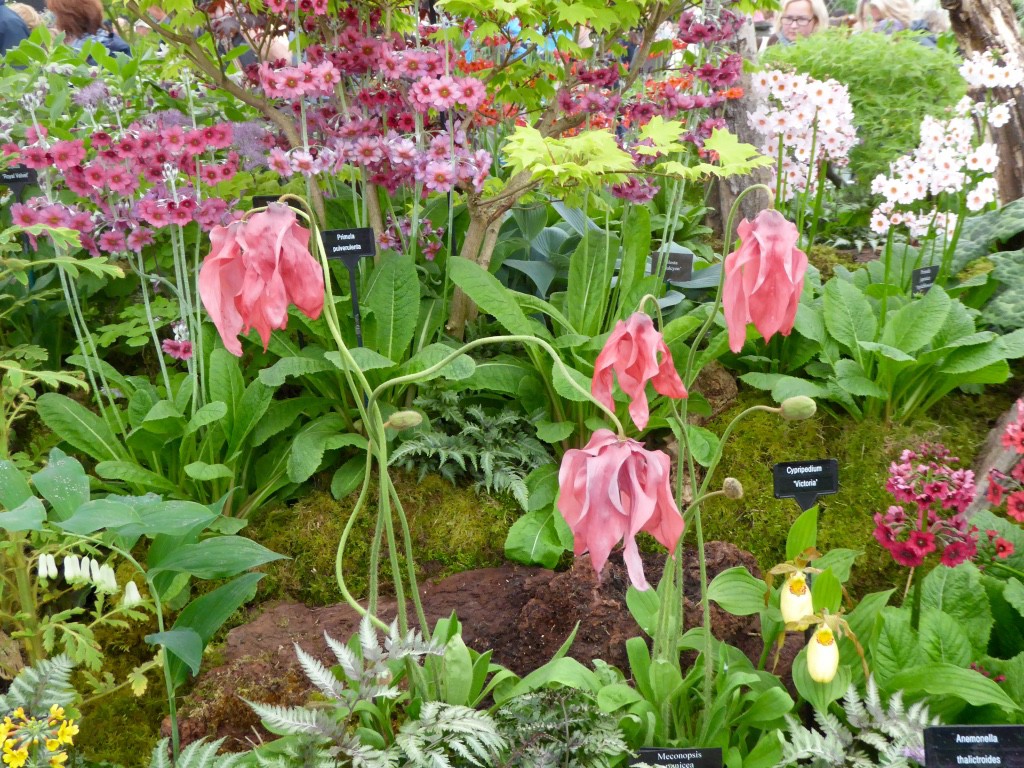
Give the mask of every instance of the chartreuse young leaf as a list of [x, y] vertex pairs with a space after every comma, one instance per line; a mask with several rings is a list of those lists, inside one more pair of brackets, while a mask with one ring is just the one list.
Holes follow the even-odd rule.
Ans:
[[817, 530], [818, 508], [816, 504], [802, 513], [792, 525], [787, 535], [786, 552], [786, 560], [792, 560], [801, 555], [807, 550], [816, 546], [817, 540]]

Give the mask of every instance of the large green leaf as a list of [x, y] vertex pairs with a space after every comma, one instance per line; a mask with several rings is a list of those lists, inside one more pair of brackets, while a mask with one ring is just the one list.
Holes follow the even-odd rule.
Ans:
[[274, 365], [259, 371], [259, 379], [263, 384], [273, 387], [283, 385], [289, 377], [303, 376], [321, 372], [335, 370], [336, 366], [324, 357], [293, 356], [280, 358]]
[[322, 416], [304, 426], [296, 435], [292, 443], [292, 450], [288, 460], [288, 476], [290, 481], [296, 483], [304, 482], [318, 470], [326, 451], [349, 445], [365, 449], [366, 441], [364, 437], [348, 432], [344, 420], [339, 414], [331, 413]]
[[570, 260], [567, 294], [567, 315], [570, 322], [582, 335], [595, 336], [601, 332], [611, 287], [614, 261], [618, 250], [618, 239], [603, 237], [594, 233], [588, 233], [580, 242]]
[[197, 461], [187, 464], [184, 468], [185, 474], [196, 480], [207, 482], [219, 479], [230, 479], [234, 477], [234, 471], [229, 467], [221, 463], [215, 464], [211, 464], [201, 461]]
[[206, 404], [197, 410], [188, 423], [185, 432], [186, 435], [192, 434], [201, 428], [224, 418], [227, 413], [227, 405], [221, 401], [215, 401]]
[[719, 573], [708, 586], [707, 598], [717, 603], [725, 610], [734, 615], [741, 616], [757, 614], [765, 607], [766, 583], [752, 576], [745, 568], [738, 566]]
[[841, 663], [833, 680], [827, 683], [819, 683], [812, 680], [808, 671], [806, 658], [807, 650], [805, 646], [798, 654], [793, 662], [792, 671], [793, 680], [799, 694], [819, 712], [827, 712], [830, 703], [839, 699], [847, 692], [852, 678], [849, 667]]
[[241, 450], [246, 439], [260, 422], [267, 411], [273, 399], [274, 389], [267, 386], [258, 380], [253, 380], [248, 386], [238, 403], [233, 428], [230, 434], [227, 452], [228, 458], [237, 451]]
[[97, 475], [104, 479], [117, 480], [132, 485], [141, 487], [148, 491], [170, 494], [177, 494], [181, 492], [177, 485], [160, 474], [144, 468], [131, 461], [104, 461], [97, 464], [95, 470]]
[[44, 393], [36, 402], [37, 413], [46, 425], [63, 440], [97, 461], [123, 459], [126, 453], [122, 445], [104, 420], [80, 404], [59, 393]]
[[140, 519], [138, 512], [127, 504], [111, 499], [97, 499], [81, 505], [76, 512], [58, 525], [62, 529], [76, 534], [87, 535], [106, 528], [116, 528], [133, 523], [138, 523]]
[[201, 664], [204, 644], [196, 632], [187, 628], [178, 628], [148, 635], [144, 638], [147, 644], [163, 646], [168, 654], [168, 661], [176, 660], [191, 669], [193, 675], [198, 674]]
[[0, 463], [0, 506], [8, 510], [14, 509], [19, 506], [32, 496], [32, 492], [25, 477], [13, 463], [3, 459]]
[[507, 355], [501, 355], [495, 358], [477, 362], [472, 375], [457, 382], [456, 388], [492, 391], [516, 396], [521, 390], [525, 379], [539, 380], [536, 369], [529, 362]]
[[[575, 402], [591, 402], [586, 393], [591, 391], [591, 379], [576, 369], [567, 365], [564, 373], [560, 366], [554, 365], [552, 371], [552, 384], [557, 393], [562, 397]], [[579, 386], [575, 388], [570, 382], [569, 378]]]
[[931, 663], [903, 670], [890, 679], [887, 686], [888, 690], [903, 690], [908, 693], [922, 693], [934, 696], [953, 696], [975, 706], [995, 705], [1007, 711], [1019, 711], [1020, 707], [994, 682], [973, 670], [946, 663]]
[[953, 617], [963, 627], [973, 648], [980, 654], [986, 651], [993, 622], [992, 615], [977, 567], [968, 561], [953, 568], [938, 566], [924, 578], [922, 593], [922, 606], [935, 608]]
[[[174, 629], [188, 629], [197, 634], [204, 646], [209, 643], [215, 633], [239, 607], [255, 596], [256, 586], [263, 577], [261, 573], [247, 573], [194, 600], [183, 609], [173, 625]], [[170, 668], [172, 679], [179, 684], [185, 680], [184, 667], [173, 659]]]
[[232, 354], [219, 346], [211, 352], [207, 379], [209, 402], [223, 401], [227, 409], [223, 421], [225, 434], [231, 435], [240, 416], [240, 403], [245, 393], [245, 385], [240, 369], [240, 361]]
[[273, 401], [264, 416], [254, 428], [251, 440], [252, 446], [259, 446], [263, 444], [270, 438], [285, 430], [296, 423], [303, 414], [311, 416], [316, 415], [328, 407], [328, 403], [324, 398], [307, 396]]
[[168, 400], [159, 400], [153, 404], [141, 422], [140, 427], [145, 430], [167, 438], [179, 436], [184, 433], [186, 423], [182, 413]]
[[874, 311], [870, 303], [856, 286], [838, 277], [833, 277], [825, 286], [823, 293], [823, 317], [825, 326], [830, 336], [848, 348], [856, 359], [862, 358], [858, 343], [873, 340], [877, 329], [877, 324]]
[[389, 254], [384, 256], [372, 275], [364, 303], [371, 316], [367, 321], [368, 337], [371, 333], [374, 340], [371, 348], [391, 360], [400, 361], [405, 358], [415, 331], [419, 313], [420, 295], [420, 282], [412, 255]]
[[881, 684], [887, 687], [890, 680], [901, 671], [918, 665], [924, 657], [918, 646], [918, 635], [910, 626], [910, 611], [887, 607], [880, 611], [876, 620], [875, 632], [870, 643], [871, 668]]
[[[617, 286], [621, 299], [625, 299], [636, 282], [644, 276], [648, 259], [651, 254], [651, 233], [650, 214], [645, 206], [635, 205], [629, 207], [629, 211], [623, 224], [622, 260], [619, 270]], [[620, 316], [632, 310], [631, 307], [619, 306]]]
[[46, 515], [45, 508], [40, 500], [34, 496], [30, 496], [20, 505], [9, 511], [0, 513], [0, 528], [9, 532], [34, 531], [42, 530]]
[[562, 554], [572, 545], [572, 534], [560, 513], [552, 507], [547, 509], [529, 512], [517, 520], [510, 529], [507, 535], [505, 545], [505, 555], [510, 560], [530, 565], [540, 565], [547, 568], [555, 568]]
[[818, 506], [816, 505], [805, 511], [794, 521], [787, 535], [786, 552], [786, 560], [792, 560], [803, 554], [807, 550], [816, 546], [817, 538]]
[[226, 578], [274, 560], [284, 559], [285, 556], [275, 553], [252, 540], [241, 536], [218, 536], [179, 547], [160, 560], [155, 567], [151, 569], [151, 573], [166, 571], [186, 573], [201, 579]]
[[491, 274], [474, 262], [458, 257], [448, 259], [449, 276], [482, 311], [493, 316], [510, 334], [535, 336], [536, 327], [529, 320], [509, 291]]
[[906, 304], [888, 318], [881, 337], [881, 342], [912, 354], [930, 343], [944, 325], [950, 311], [951, 301], [948, 295], [941, 287], [936, 285], [921, 298]]
[[948, 614], [934, 609], [927, 609], [922, 612], [919, 632], [920, 644], [927, 660], [931, 662], [948, 663], [965, 667], [969, 665], [973, 657], [971, 645], [964, 630], [956, 620]]
[[52, 449], [47, 465], [32, 477], [32, 483], [43, 497], [50, 503], [54, 520], [64, 520], [72, 516], [79, 507], [90, 500], [89, 480], [82, 465], [78, 460], [68, 456], [58, 449]]
[[[426, 346], [414, 355], [400, 370], [400, 375], [422, 372], [437, 364], [454, 353], [455, 349], [441, 343], [434, 343]], [[464, 380], [473, 375], [476, 367], [475, 361], [468, 355], [461, 353], [444, 366], [430, 375], [417, 379], [417, 384], [439, 377], [443, 377], [452, 380]]]

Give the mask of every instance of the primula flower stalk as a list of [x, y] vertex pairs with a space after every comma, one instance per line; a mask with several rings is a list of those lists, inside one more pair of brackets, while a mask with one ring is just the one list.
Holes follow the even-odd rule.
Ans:
[[777, 332], [787, 337], [792, 330], [808, 261], [806, 254], [795, 246], [800, 236], [795, 226], [780, 213], [772, 209], [763, 210], [752, 223], [745, 219], [737, 226], [742, 246], [725, 257], [722, 303], [729, 335], [729, 347], [735, 354], [741, 350], [746, 340], [746, 327], [751, 321], [766, 341]]
[[237, 356], [242, 354], [238, 335], [256, 328], [266, 350], [272, 329], [284, 329], [287, 325], [287, 305], [294, 304], [311, 319], [319, 318], [324, 302], [324, 279], [321, 267], [309, 252], [309, 231], [298, 224], [295, 212], [285, 204], [271, 203], [265, 211], [224, 227], [215, 227], [211, 232], [212, 251], [204, 261], [199, 273], [199, 289], [202, 300], [227, 349]]
[[670, 489], [670, 459], [664, 452], [647, 450], [636, 440], [621, 439], [608, 429], [599, 429], [583, 449], [573, 449], [566, 452], [560, 468], [558, 508], [574, 533], [576, 556], [589, 551], [595, 570], [601, 572], [612, 549], [620, 540], [624, 540], [624, 558], [631, 582], [638, 590], [648, 589], [635, 537], [640, 531], [647, 531], [673, 554], [685, 526]]

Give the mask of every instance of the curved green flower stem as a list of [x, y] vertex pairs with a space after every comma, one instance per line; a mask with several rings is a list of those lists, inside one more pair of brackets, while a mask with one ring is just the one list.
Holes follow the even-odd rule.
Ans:
[[[725, 275], [724, 260], [723, 254], [723, 264], [715, 299], [711, 310], [704, 324], [700, 329], [690, 349], [684, 371], [683, 383], [690, 388], [697, 374], [692, 370], [698, 346], [702, 341], [714, 322], [722, 302], [722, 295]], [[733, 227], [739, 204], [745, 196], [755, 190], [760, 189], [771, 195], [771, 190], [766, 184], [755, 184], [746, 188], [739, 193], [734, 201], [729, 213], [723, 233], [723, 251], [731, 247]]]
[[1021, 571], [996, 560], [992, 560], [985, 568], [994, 567], [1000, 570], [1021, 580], [1024, 581], [1024, 572]]
[[923, 585], [922, 570], [921, 566], [913, 569], [912, 575], [913, 581], [912, 609], [911, 614], [911, 628], [915, 631], [919, 630], [922, 602]]
[[166, 392], [167, 399], [172, 401], [173, 395], [169, 376], [157, 331], [146, 283], [145, 264], [140, 250], [138, 257], [138, 268], [128, 259], [134, 272], [140, 277], [140, 289], [142, 294], [144, 309], [148, 322]]

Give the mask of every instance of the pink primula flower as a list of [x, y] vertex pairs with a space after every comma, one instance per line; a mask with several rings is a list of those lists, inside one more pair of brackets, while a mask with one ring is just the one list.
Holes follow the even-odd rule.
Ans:
[[796, 227], [777, 211], [770, 209], [761, 212], [752, 223], [745, 219], [738, 225], [741, 247], [726, 257], [722, 302], [729, 335], [729, 347], [735, 354], [741, 350], [746, 338], [746, 325], [752, 322], [765, 340], [778, 332], [787, 337], [792, 330], [808, 261], [806, 254], [795, 247], [799, 236]]
[[214, 227], [210, 234], [212, 249], [200, 269], [199, 289], [202, 300], [227, 349], [237, 356], [243, 354], [237, 335], [256, 329], [266, 349], [272, 329], [283, 329], [287, 326], [288, 304], [294, 304], [311, 319], [319, 318], [324, 302], [324, 277], [320, 265], [309, 252], [309, 231], [298, 224], [294, 210], [283, 204], [271, 203], [265, 211], [223, 227]]
[[649, 420], [649, 411], [645, 388], [648, 381], [652, 383], [656, 391], [669, 397], [687, 398], [687, 391], [675, 368], [670, 351], [648, 315], [638, 312], [630, 316], [627, 321], [617, 323], [596, 361], [592, 387], [593, 396], [614, 411], [615, 406], [612, 394], [613, 371], [617, 378], [620, 389], [630, 397], [629, 413], [637, 427], [643, 431]]
[[558, 508], [575, 535], [574, 551], [577, 556], [589, 551], [595, 570], [601, 572], [612, 549], [620, 540], [624, 540], [624, 559], [631, 582], [640, 590], [648, 589], [635, 537], [641, 531], [646, 531], [674, 554], [685, 525], [670, 488], [670, 459], [664, 452], [647, 450], [636, 440], [618, 438], [611, 430], [602, 429], [595, 432], [590, 441], [583, 449], [571, 449], [565, 453], [559, 473], [560, 490]]

